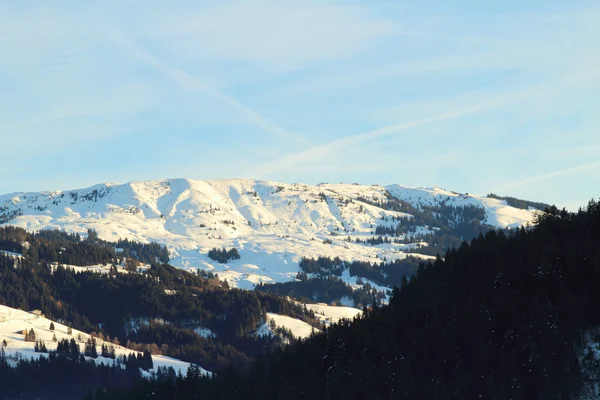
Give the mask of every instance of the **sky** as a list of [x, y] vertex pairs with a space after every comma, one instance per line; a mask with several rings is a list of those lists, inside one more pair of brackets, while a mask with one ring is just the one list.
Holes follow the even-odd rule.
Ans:
[[58, 1], [0, 2], [0, 137], [3, 149], [0, 159], [0, 193], [81, 188], [100, 183], [183, 177], [193, 179], [249, 178], [301, 183], [346, 182], [435, 186], [464, 193], [509, 195], [574, 209], [599, 195], [600, 166], [600, 5], [597, 1], [437, 0], [171, 1], [109, 0], [102, 2]]

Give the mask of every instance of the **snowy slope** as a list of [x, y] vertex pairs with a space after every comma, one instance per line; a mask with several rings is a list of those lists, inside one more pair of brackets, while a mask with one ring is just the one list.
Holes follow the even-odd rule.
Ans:
[[[384, 186], [367, 186], [351, 184], [323, 184], [314, 186], [242, 179], [206, 181], [175, 179], [121, 184], [101, 184], [85, 189], [61, 192], [21, 193], [0, 196], [0, 222], [33, 230], [57, 228], [86, 235], [88, 227], [95, 229], [101, 239], [114, 241], [124, 237], [142, 242], [155, 241], [168, 246], [173, 265], [183, 268], [200, 268], [214, 271], [235, 286], [252, 289], [258, 282], [279, 282], [294, 279], [301, 257], [336, 256], [348, 260], [374, 261], [385, 258], [390, 261], [407, 257], [403, 250], [411, 249], [411, 244], [387, 244], [372, 246], [354, 242], [356, 238], [364, 240], [372, 236], [373, 227], [413, 218], [409, 214], [385, 210], [370, 204], [384, 201], [391, 195], [418, 207], [431, 204], [474, 205], [486, 210], [485, 223], [500, 227], [518, 226], [532, 221], [535, 212], [508, 207], [504, 201], [469, 195], [461, 195], [439, 189], [410, 188], [398, 185]], [[242, 259], [223, 265], [209, 259], [206, 254], [212, 247], [237, 247]], [[430, 231], [428, 227], [419, 227], [422, 232]], [[332, 243], [323, 243], [328, 238]]]
[[470, 205], [486, 209], [486, 218], [483, 222], [493, 226], [502, 228], [511, 227], [519, 227], [533, 220], [533, 211], [520, 209], [509, 206], [506, 201], [469, 194], [460, 194], [448, 191], [438, 188], [425, 188], [415, 189], [400, 185], [391, 185], [386, 187], [387, 191], [396, 198], [400, 198], [414, 206], [419, 207], [423, 205], [436, 205], [443, 204], [455, 206], [461, 206]]
[[303, 321], [288, 316], [271, 313], [267, 313], [267, 320], [269, 324], [272, 319], [274, 322], [275, 326], [285, 328], [290, 330], [292, 334], [295, 338], [303, 339], [309, 337], [313, 331], [316, 332], [320, 332], [320, 330], [315, 328]]
[[321, 321], [327, 325], [334, 324], [338, 322], [343, 319], [352, 320], [356, 316], [362, 314], [362, 311], [358, 309], [350, 307], [332, 306], [322, 303], [317, 304], [306, 304], [306, 307], [314, 312], [318, 316], [316, 317], [322, 316]]
[[[58, 342], [63, 339], [69, 340], [73, 338], [77, 341], [82, 352], [89, 335], [73, 328], [71, 336], [67, 332], [67, 326], [40, 316], [20, 310], [0, 305], [0, 343], [6, 341], [7, 345], [4, 349], [7, 357], [14, 362], [17, 358], [24, 359], [38, 358], [46, 354], [34, 352], [34, 342], [26, 342], [21, 331], [33, 329], [37, 340], [43, 340], [49, 351], [56, 350], [57, 342], [52, 341], [55, 335]], [[152, 355], [154, 371], [159, 367], [171, 367], [185, 375], [190, 364], [179, 360], [164, 356]], [[115, 344], [115, 353], [117, 357], [122, 355], [139, 354], [137, 352]], [[99, 356], [96, 360], [97, 364], [103, 363], [111, 364], [112, 360]], [[101, 353], [102, 340], [97, 339], [97, 352]], [[54, 331], [50, 330], [50, 323], [54, 324]], [[209, 371], [201, 370], [209, 375]]]
[[[319, 332], [320, 330], [313, 327], [305, 322], [298, 319], [283, 315], [272, 313], [267, 313], [266, 317], [267, 321], [257, 330], [256, 335], [273, 335], [275, 334], [270, 326], [281, 327], [290, 330], [293, 336], [297, 338], [303, 339], [309, 336], [313, 332]], [[320, 321], [327, 326], [337, 323], [343, 319], [352, 320], [355, 316], [363, 314], [361, 310], [352, 307], [332, 306], [323, 303], [313, 304], [307, 304], [296, 302], [297, 304], [305, 306], [310, 310], [312, 310]]]

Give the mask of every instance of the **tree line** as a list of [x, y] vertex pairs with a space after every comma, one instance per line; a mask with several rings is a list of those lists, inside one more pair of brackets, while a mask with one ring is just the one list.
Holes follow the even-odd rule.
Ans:
[[511, 232], [491, 231], [447, 252], [444, 259], [438, 257], [434, 262], [420, 265], [412, 279], [404, 278], [401, 286], [395, 290], [388, 306], [375, 306], [355, 321], [344, 321], [306, 339], [257, 359], [247, 371], [227, 369], [212, 379], [197, 377], [138, 383], [133, 389], [111, 390], [88, 397], [92, 399], [141, 399], [153, 393], [153, 398], [186, 399], [194, 398], [221, 399], [255, 398], [260, 399], [335, 399], [358, 398], [394, 399], [575, 399], [594, 391], [600, 381], [600, 363], [589, 348], [600, 344], [600, 312], [600, 245], [600, 203], [591, 201], [585, 209], [572, 213], [551, 208], [536, 221], [536, 227]]
[[116, 243], [101, 240], [93, 229], [89, 229], [85, 239], [76, 233], [69, 233], [58, 230], [43, 230], [36, 232], [28, 232], [21, 228], [10, 226], [0, 227], [0, 250], [18, 253], [32, 260], [47, 263], [58, 263], [77, 266], [118, 264], [125, 258], [132, 258], [144, 263], [167, 263], [169, 259], [168, 251], [165, 246], [154, 243], [144, 244], [126, 240], [120, 240]]
[[[109, 275], [90, 272], [75, 272], [67, 268], [51, 266], [50, 260], [39, 259], [40, 254], [23, 251], [23, 258], [0, 254], [0, 304], [25, 310], [40, 309], [46, 317], [72, 326], [77, 329], [91, 333], [108, 341], [122, 344], [140, 351], [146, 350], [175, 357], [198, 364], [211, 371], [219, 370], [231, 364], [243, 369], [254, 357], [282, 346], [284, 341], [277, 337], [255, 337], [254, 332], [266, 321], [265, 314], [269, 312], [300, 318], [318, 327], [318, 319], [298, 305], [273, 294], [225, 288], [214, 275], [189, 273], [165, 264], [154, 263], [143, 273], [120, 273], [113, 270]], [[58, 249], [66, 256], [70, 250], [76, 251], [78, 261], [87, 263], [95, 259], [95, 254], [105, 254], [106, 244], [93, 238], [84, 240], [63, 232], [51, 231], [33, 235], [17, 228], [0, 228], [0, 237], [14, 244], [29, 242], [33, 248], [42, 243], [39, 248]], [[202, 337], [195, 331], [200, 328], [209, 329], [213, 334], [209, 337]], [[139, 247], [129, 244], [130, 250]]]

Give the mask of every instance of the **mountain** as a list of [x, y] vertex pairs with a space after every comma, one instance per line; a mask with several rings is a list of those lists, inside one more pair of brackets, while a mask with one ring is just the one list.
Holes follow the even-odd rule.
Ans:
[[[299, 263], [302, 258], [335, 257], [345, 261], [375, 262], [401, 260], [411, 255], [420, 259], [429, 259], [437, 253], [490, 229], [518, 227], [533, 221], [536, 211], [533, 207], [514, 208], [503, 199], [456, 193], [438, 188], [412, 188], [400, 185], [319, 184], [314, 186], [242, 179], [204, 181], [173, 179], [122, 184], [101, 184], [78, 190], [31, 193], [16, 193], [0, 196], [0, 223], [35, 230], [54, 228], [86, 235], [89, 228], [95, 230], [101, 239], [113, 241], [124, 238], [145, 243], [152, 241], [166, 245], [171, 255], [170, 264], [181, 268], [209, 270], [218, 273], [219, 277], [240, 288], [251, 289], [259, 283], [274, 283], [294, 280], [300, 270]], [[236, 248], [240, 258], [220, 263], [208, 257], [210, 249]], [[346, 281], [356, 286], [356, 279]]]
[[600, 248], [600, 203], [592, 202], [576, 214], [549, 209], [532, 229], [521, 229], [509, 233], [492, 231], [446, 253], [445, 257], [421, 267], [413, 278], [395, 291], [388, 305], [366, 309], [363, 317], [331, 326], [322, 332], [254, 361], [250, 369], [245, 371], [229, 370], [212, 378], [182, 379], [146, 382], [133, 390], [109, 390], [87, 398], [96, 400], [141, 399], [147, 398], [176, 400], [194, 398], [227, 399], [394, 399], [591, 400], [600, 398]]
[[156, 260], [165, 259], [166, 249], [153, 243], [110, 242], [99, 239], [91, 230], [86, 238], [57, 230], [25, 231], [22, 227], [0, 227], [0, 389], [0, 399], [15, 398], [80, 399], [86, 393], [99, 387], [128, 386], [138, 383], [142, 377], [175, 377], [179, 369], [186, 377], [204, 373], [203, 368], [218, 373], [227, 366], [243, 369], [254, 359], [327, 327], [343, 318], [350, 318], [362, 314], [362, 310], [318, 304], [305, 304], [271, 294], [230, 288], [211, 274], [203, 271], [189, 272]]

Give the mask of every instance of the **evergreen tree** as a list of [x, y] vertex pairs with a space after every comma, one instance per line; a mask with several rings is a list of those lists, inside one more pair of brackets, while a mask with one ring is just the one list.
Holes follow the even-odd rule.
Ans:
[[142, 358], [143, 358], [143, 364], [142, 368], [145, 370], [148, 370], [153, 369], [153, 362], [152, 357], [149, 351], [148, 350], [144, 350]]
[[7, 360], [6, 353], [4, 347], [5, 346], [0, 346], [0, 369], [7, 366]]

